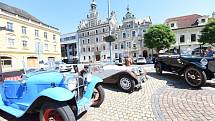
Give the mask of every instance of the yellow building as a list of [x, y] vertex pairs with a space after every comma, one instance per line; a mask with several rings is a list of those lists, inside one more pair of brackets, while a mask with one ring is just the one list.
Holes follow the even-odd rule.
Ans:
[[49, 60], [60, 60], [61, 56], [60, 47], [60, 33], [57, 28], [55, 28], [51, 26], [45, 24], [33, 16], [23, 10], [10, 6], [0, 2], [0, 53], [3, 70], [3, 72], [7, 71], [18, 70], [22, 69], [24, 64], [27, 67], [35, 67], [39, 65], [39, 62], [45, 62]]

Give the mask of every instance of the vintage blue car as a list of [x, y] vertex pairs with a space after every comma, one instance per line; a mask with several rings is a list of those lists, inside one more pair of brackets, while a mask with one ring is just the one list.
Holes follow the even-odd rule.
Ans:
[[75, 121], [77, 116], [88, 109], [91, 106], [99, 107], [102, 103], [104, 99], [104, 91], [100, 83], [103, 80], [98, 77], [91, 75], [85, 78], [78, 76], [80, 74], [73, 74], [69, 72], [67, 73], [60, 73], [55, 70], [35, 70], [26, 74], [22, 75], [22, 79], [17, 81], [11, 80], [4, 80], [0, 85], [0, 94], [1, 92], [0, 101], [0, 109], [18, 118], [23, 116], [24, 114], [29, 113], [39, 112], [40, 121], [48, 121], [52, 120], [57, 121]]

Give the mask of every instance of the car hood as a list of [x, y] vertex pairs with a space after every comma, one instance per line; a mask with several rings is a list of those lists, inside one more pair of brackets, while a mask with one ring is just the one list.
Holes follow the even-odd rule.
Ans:
[[58, 72], [42, 72], [44, 73], [39, 73], [31, 74], [31, 76], [28, 76], [28, 74], [26, 79], [27, 83], [32, 84], [50, 84], [52, 83], [59, 84], [63, 83], [63, 74], [62, 74]]

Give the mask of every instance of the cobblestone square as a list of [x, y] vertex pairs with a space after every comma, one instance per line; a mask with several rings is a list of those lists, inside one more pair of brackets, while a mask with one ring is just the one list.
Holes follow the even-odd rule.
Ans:
[[[111, 85], [103, 85], [105, 90], [106, 97], [104, 102], [99, 108], [95, 108], [91, 107], [88, 111], [79, 118], [78, 121], [204, 121], [208, 120], [211, 121], [215, 120], [215, 113], [214, 115], [215, 107], [215, 88], [214, 90], [215, 84], [213, 81], [209, 81], [206, 86], [199, 90], [193, 89], [187, 86], [183, 78], [171, 73], [165, 73], [161, 76], [155, 74], [154, 70], [152, 65], [144, 65], [144, 68], [147, 70], [149, 79], [143, 83], [143, 88], [130, 94], [123, 92], [115, 86]], [[16, 119], [10, 116], [8, 116], [4, 113], [0, 111], [0, 115], [5, 118], [0, 118], [1, 121], [32, 121], [32, 119], [37, 119], [39, 115], [27, 115], [21, 119]]]

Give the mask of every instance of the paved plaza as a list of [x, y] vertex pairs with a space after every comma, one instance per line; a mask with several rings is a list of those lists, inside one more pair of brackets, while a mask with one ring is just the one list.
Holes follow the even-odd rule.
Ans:
[[[98, 108], [90, 108], [87, 113], [86, 113], [77, 120], [79, 121], [190, 121], [204, 121], [208, 120], [213, 121], [215, 120], [215, 84], [213, 81], [209, 81], [206, 86], [199, 90], [193, 89], [186, 85], [184, 79], [174, 74], [169, 73], [165, 73], [161, 76], [155, 74], [154, 70], [152, 65], [143, 65], [148, 72], [149, 79], [145, 81], [141, 90], [130, 93], [132, 94], [125, 93], [120, 90], [115, 86], [111, 85], [104, 85], [106, 97], [104, 103]], [[28, 121], [32, 121], [33, 117], [28, 115], [21, 119], [17, 120], [10, 116], [5, 116], [4, 112], [0, 112], [1, 116], [4, 116], [4, 118], [0, 119], [2, 121], [10, 120], [17, 121], [21, 121], [23, 120]], [[33, 115], [34, 119], [37, 119], [38, 115]]]

